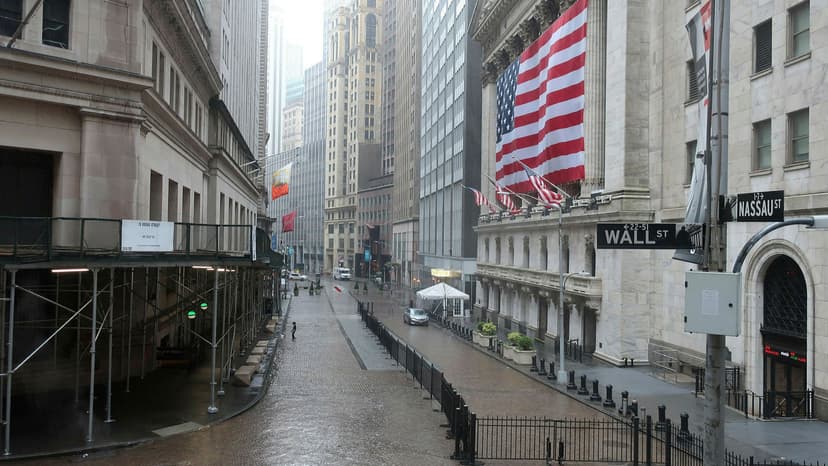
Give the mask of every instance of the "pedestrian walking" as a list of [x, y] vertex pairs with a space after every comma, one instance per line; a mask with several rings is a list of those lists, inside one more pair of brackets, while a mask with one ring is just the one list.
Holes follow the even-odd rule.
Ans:
[[295, 320], [292, 324], [292, 331], [291, 336], [292, 334], [292, 339], [295, 340], [296, 327], [296, 323]]

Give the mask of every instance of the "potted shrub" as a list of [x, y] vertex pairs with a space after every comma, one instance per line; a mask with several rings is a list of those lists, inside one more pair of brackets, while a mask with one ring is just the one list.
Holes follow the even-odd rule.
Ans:
[[489, 347], [490, 340], [496, 337], [497, 330], [496, 325], [490, 322], [484, 322], [480, 321], [477, 326], [477, 331], [473, 335], [473, 341], [478, 344], [484, 347]]
[[507, 341], [503, 348], [503, 355], [505, 359], [514, 360], [514, 355], [518, 340], [521, 335], [519, 332], [514, 331], [507, 334]]
[[516, 339], [516, 345], [513, 350], [513, 359], [516, 364], [525, 365], [530, 365], [532, 362], [532, 357], [536, 355], [536, 351], [532, 339], [525, 335], [520, 335]]

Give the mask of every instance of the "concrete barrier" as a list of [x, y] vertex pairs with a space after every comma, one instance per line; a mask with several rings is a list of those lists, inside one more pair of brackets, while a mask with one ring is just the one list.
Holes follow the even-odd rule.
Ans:
[[264, 355], [266, 352], [266, 347], [263, 347], [257, 346], [253, 348], [250, 354], [253, 355]]
[[249, 365], [245, 365], [238, 368], [235, 372], [233, 378], [233, 385], [249, 386], [253, 377], [257, 370], [257, 366]]

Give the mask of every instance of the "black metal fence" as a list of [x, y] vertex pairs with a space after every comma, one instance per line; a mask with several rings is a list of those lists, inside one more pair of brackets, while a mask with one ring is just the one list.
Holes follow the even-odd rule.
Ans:
[[[778, 417], [794, 417], [811, 419], [815, 417], [814, 404], [814, 394], [813, 390], [799, 391], [768, 391], [762, 394], [742, 389], [740, 367], [730, 367], [725, 369], [725, 401], [728, 406], [744, 413], [745, 417], [751, 417], [767, 419]], [[695, 390], [696, 396], [704, 392], [704, 382], [705, 372], [704, 368], [696, 368], [695, 373]]]
[[[367, 328], [373, 332], [395, 361], [403, 367], [432, 399], [438, 402], [447, 419], [447, 437], [454, 440], [454, 451], [451, 457], [466, 464], [474, 464], [477, 459], [521, 461], [620, 463], [636, 465], [703, 466], [703, 440], [688, 430], [686, 413], [682, 415], [680, 428], [673, 424], [661, 406], [656, 421], [649, 415], [641, 419], [635, 416], [629, 418], [609, 417], [598, 419], [560, 419], [506, 416], [502, 417], [478, 417], [472, 412], [462, 396], [446, 379], [443, 373], [431, 362], [391, 332], [373, 315], [371, 303], [357, 303], [358, 311]], [[724, 466], [828, 466], [820, 463], [758, 462], [752, 457], [746, 458], [727, 451]], [[465, 336], [468, 330], [439, 321], [459, 336]], [[637, 415], [637, 406], [633, 411]]]

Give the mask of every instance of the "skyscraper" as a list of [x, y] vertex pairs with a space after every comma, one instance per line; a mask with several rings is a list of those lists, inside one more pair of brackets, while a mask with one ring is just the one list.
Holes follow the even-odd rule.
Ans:
[[476, 237], [473, 228], [476, 224], [479, 211], [470, 195], [465, 192], [463, 186], [480, 186], [480, 159], [481, 99], [480, 76], [481, 71], [480, 46], [469, 37], [468, 31], [475, 0], [450, 0], [443, 3], [423, 2], [421, 120], [420, 207], [420, 254], [424, 267], [423, 279], [429, 282], [440, 280], [461, 288], [471, 295], [473, 291], [473, 275], [476, 269]]
[[393, 234], [392, 247], [392, 260], [399, 265], [395, 271], [398, 282], [416, 288], [413, 269], [417, 261], [419, 204], [420, 114], [421, 11], [422, 0], [397, 0], [395, 11], [395, 32], [394, 76], [391, 85], [394, 90], [394, 105], [393, 162], [394, 166], [392, 214]]
[[361, 260], [355, 256], [362, 251], [357, 242], [363, 235], [366, 225], [360, 223], [357, 213], [359, 185], [370, 186], [372, 180], [381, 176], [380, 105], [382, 96], [381, 63], [382, 28], [381, 23], [382, 1], [370, 0], [354, 0], [350, 7], [339, 7], [329, 16], [329, 35], [326, 39], [327, 55], [327, 139], [325, 205], [326, 271], [339, 264], [354, 267]]

